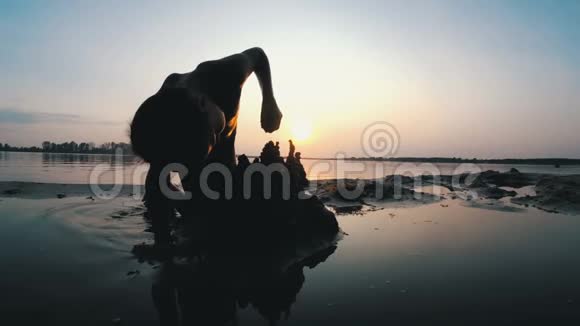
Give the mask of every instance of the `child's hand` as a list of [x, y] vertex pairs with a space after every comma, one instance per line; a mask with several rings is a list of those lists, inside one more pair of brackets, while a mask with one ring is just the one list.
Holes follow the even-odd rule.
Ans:
[[277, 105], [275, 98], [270, 100], [263, 100], [262, 104], [261, 113], [261, 126], [265, 132], [271, 133], [279, 129], [282, 117], [283, 116]]

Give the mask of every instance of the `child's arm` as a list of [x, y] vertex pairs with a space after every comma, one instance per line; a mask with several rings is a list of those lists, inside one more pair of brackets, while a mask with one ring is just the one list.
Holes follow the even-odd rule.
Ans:
[[262, 128], [267, 132], [274, 132], [279, 128], [282, 116], [274, 97], [272, 83], [270, 67], [268, 58], [264, 51], [258, 47], [254, 47], [237, 54], [232, 55], [219, 60], [203, 63], [210, 67], [214, 64], [227, 70], [228, 79], [233, 77], [232, 81], [241, 88], [248, 77], [253, 73], [255, 73], [260, 85], [262, 94], [261, 123]]
[[282, 116], [274, 97], [273, 93], [270, 67], [268, 58], [264, 51], [261, 48], [255, 47], [241, 53], [246, 56], [251, 65], [252, 71], [256, 74], [261, 88], [262, 94], [261, 123], [262, 128], [267, 132], [271, 132], [275, 131], [279, 128]]

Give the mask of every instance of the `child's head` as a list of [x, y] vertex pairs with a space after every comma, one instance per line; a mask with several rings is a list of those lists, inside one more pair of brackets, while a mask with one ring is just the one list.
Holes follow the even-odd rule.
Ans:
[[192, 95], [187, 89], [174, 88], [170, 89], [163, 89], [146, 100], [138, 109], [131, 124], [130, 135], [133, 151], [149, 163], [164, 164], [172, 163], [195, 164], [204, 160], [215, 145], [216, 139], [224, 124], [223, 115], [217, 106], [203, 95]]

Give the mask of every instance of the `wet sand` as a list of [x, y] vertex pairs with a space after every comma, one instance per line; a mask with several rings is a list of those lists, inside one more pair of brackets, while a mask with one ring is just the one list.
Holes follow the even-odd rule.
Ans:
[[[576, 325], [580, 320], [580, 271], [580, 216], [572, 214], [555, 214], [529, 206], [512, 204], [510, 198], [498, 199], [460, 200], [447, 191], [439, 200], [418, 204], [382, 203], [378, 210], [368, 211], [364, 215], [346, 214], [337, 217], [345, 234], [334, 252], [324, 261], [300, 271], [295, 296], [290, 295], [288, 320], [283, 312], [279, 317], [282, 325], [341, 325], [510, 324], [541, 324]], [[35, 321], [72, 325], [158, 325], [159, 316], [153, 292], [166, 270], [165, 264], [140, 262], [130, 253], [134, 245], [153, 239], [142, 216], [141, 204], [127, 191], [114, 200], [93, 200], [79, 185], [60, 199], [55, 196], [68, 186], [44, 184], [26, 185], [13, 183], [1, 189], [21, 189], [20, 193], [0, 196], [0, 255], [3, 259], [0, 278], [2, 317], [10, 325]], [[251, 304], [236, 311], [240, 325], [267, 324], [264, 307]], [[190, 303], [189, 310], [195, 320], [196, 306]], [[187, 284], [201, 276], [192, 272]], [[227, 273], [232, 280], [239, 274]], [[275, 291], [286, 291], [282, 286]]]

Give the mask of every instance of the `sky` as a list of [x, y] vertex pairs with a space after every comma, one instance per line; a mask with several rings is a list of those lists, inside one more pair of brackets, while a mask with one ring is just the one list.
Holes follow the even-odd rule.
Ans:
[[548, 1], [509, 0], [491, 1], [367, 1], [363, 0], [253, 1], [10, 1], [0, 0], [0, 142], [21, 146], [39, 145], [44, 140], [55, 141], [128, 142], [128, 125], [138, 106], [158, 89], [169, 73], [191, 71], [201, 62], [226, 56], [256, 46], [262, 47], [270, 58], [275, 96], [284, 115], [281, 130], [267, 135], [260, 129], [259, 116], [261, 97], [257, 80], [253, 75], [243, 88], [236, 148], [238, 153], [257, 154], [267, 140], [278, 140], [285, 146], [287, 139], [298, 138], [297, 147], [307, 157], [331, 157], [339, 153], [351, 156], [365, 156], [365, 128], [379, 122], [386, 122], [396, 130], [397, 151], [388, 155], [496, 158], [566, 157], [580, 158], [579, 134], [580, 118], [580, 0]]

